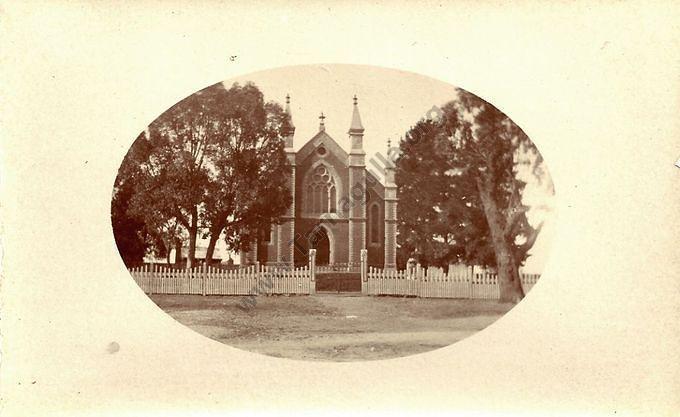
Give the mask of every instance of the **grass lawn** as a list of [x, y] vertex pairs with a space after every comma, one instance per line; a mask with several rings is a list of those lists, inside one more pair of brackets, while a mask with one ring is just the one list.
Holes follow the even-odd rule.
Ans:
[[501, 304], [494, 300], [428, 299], [416, 298], [351, 296], [333, 295], [257, 297], [255, 306], [245, 311], [239, 308], [241, 296], [151, 295], [152, 300], [176, 320], [203, 335], [235, 347], [268, 355], [296, 359], [343, 361], [382, 359], [403, 356], [427, 351], [448, 345], [464, 338], [488, 326], [512, 308], [513, 304]]

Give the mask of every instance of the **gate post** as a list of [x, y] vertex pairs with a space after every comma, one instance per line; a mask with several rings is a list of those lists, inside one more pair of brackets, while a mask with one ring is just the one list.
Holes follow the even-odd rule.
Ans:
[[360, 261], [361, 285], [363, 294], [367, 294], [368, 290], [367, 279], [367, 249], [361, 249], [360, 256]]
[[407, 261], [407, 273], [408, 277], [413, 278], [414, 278], [416, 270], [416, 260], [413, 258], [409, 258]]
[[416, 288], [413, 295], [420, 297], [422, 294], [422, 285], [419, 279], [416, 274], [416, 260], [412, 257], [407, 260], [406, 269], [406, 274], [409, 280], [413, 281], [412, 285]]
[[311, 280], [310, 287], [310, 294], [314, 294], [315, 292], [315, 284], [316, 262], [315, 260], [316, 256], [316, 249], [310, 249], [309, 252], [309, 260], [310, 282]]

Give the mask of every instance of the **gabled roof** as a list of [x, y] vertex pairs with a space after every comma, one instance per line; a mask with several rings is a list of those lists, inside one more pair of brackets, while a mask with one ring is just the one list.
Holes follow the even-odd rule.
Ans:
[[346, 165], [348, 164], [348, 154], [332, 137], [322, 130], [320, 131], [305, 144], [297, 153], [296, 159], [301, 162], [314, 151], [319, 145], [324, 144], [328, 151], [332, 153]]

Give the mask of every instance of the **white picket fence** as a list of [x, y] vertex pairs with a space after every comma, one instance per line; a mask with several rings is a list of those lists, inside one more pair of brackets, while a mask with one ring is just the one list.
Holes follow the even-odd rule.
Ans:
[[[405, 270], [386, 270], [370, 267], [367, 271], [362, 283], [363, 293], [370, 295], [390, 295], [413, 296], [428, 298], [457, 298], [480, 299], [499, 299], [500, 291], [497, 274], [487, 273], [473, 273], [471, 268], [450, 268], [448, 274], [437, 268], [422, 269], [417, 268], [412, 272]], [[520, 274], [521, 281], [524, 292], [527, 293], [540, 278], [540, 274]]]
[[[315, 251], [311, 250], [309, 265], [296, 268], [277, 265], [262, 265], [258, 264], [234, 269], [225, 269], [201, 266], [193, 268], [180, 269], [157, 265], [148, 265], [129, 269], [130, 274], [143, 291], [149, 294], [247, 295], [302, 294], [315, 294], [315, 273], [333, 271], [360, 272], [362, 293], [368, 295], [391, 295], [435, 298], [499, 299], [500, 295], [498, 280], [496, 273], [474, 272], [479, 269], [460, 265], [450, 265], [446, 274], [442, 268], [431, 267], [424, 269], [417, 265], [411, 266], [409, 270], [381, 269], [367, 266], [365, 253], [362, 253], [362, 262], [359, 267], [346, 265], [327, 267], [314, 265]], [[526, 294], [540, 278], [540, 274], [520, 274], [523, 289]]]
[[309, 294], [314, 292], [314, 284], [310, 267], [289, 268], [263, 265], [259, 264], [231, 270], [208, 267], [200, 267], [181, 269], [176, 269], [160, 266], [152, 266], [148, 265], [128, 270], [135, 281], [146, 294], [188, 294], [211, 295], [244, 295], [303, 294]]

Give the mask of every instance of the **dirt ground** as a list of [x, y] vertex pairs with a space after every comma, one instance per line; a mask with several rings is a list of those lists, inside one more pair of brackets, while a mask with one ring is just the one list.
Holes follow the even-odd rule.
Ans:
[[203, 335], [235, 347], [276, 357], [311, 360], [346, 361], [384, 359], [420, 353], [442, 347], [460, 340], [488, 326], [508, 311], [513, 306], [490, 300], [465, 300], [333, 295], [257, 297], [255, 305], [247, 310], [240, 309], [241, 296], [151, 295], [152, 300], [176, 320]]

